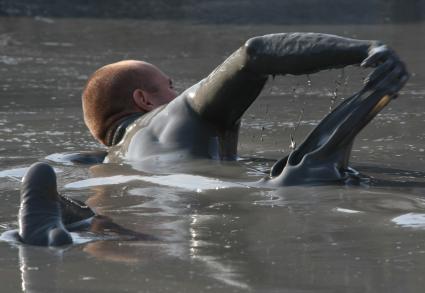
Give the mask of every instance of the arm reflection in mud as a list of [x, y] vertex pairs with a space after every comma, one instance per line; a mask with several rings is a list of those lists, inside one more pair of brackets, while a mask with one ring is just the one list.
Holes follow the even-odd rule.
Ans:
[[[223, 238], [209, 239], [209, 231], [215, 231], [217, 224], [221, 224], [221, 217], [198, 214], [197, 209], [205, 204], [198, 196], [193, 197], [193, 192], [173, 187], [167, 187], [149, 186], [144, 186], [140, 180], [133, 189], [127, 185], [116, 187], [106, 185], [94, 187], [94, 196], [90, 197], [88, 201], [93, 206], [99, 207], [103, 213], [108, 214], [108, 210], [101, 207], [112, 206], [117, 209], [116, 201], [112, 203], [111, 195], [121, 191], [127, 200], [126, 205], [123, 209], [128, 210], [131, 205], [131, 198], [135, 198], [137, 209], [133, 212], [149, 216], [148, 222], [152, 222], [153, 227], [143, 226], [134, 230], [155, 230], [157, 237], [148, 236], [147, 238], [140, 234], [122, 227], [116, 228], [115, 223], [100, 220], [98, 224], [93, 223], [91, 231], [100, 234], [109, 229], [117, 230], [120, 237], [117, 241], [98, 241], [85, 244], [84, 251], [97, 258], [109, 261], [127, 263], [146, 262], [150, 263], [154, 260], [166, 258], [181, 261], [206, 272], [206, 276], [235, 289], [250, 289], [249, 284], [244, 281], [246, 277], [240, 263], [229, 261], [222, 257], [222, 252], [210, 251], [210, 247], [222, 247], [220, 242]], [[91, 167], [90, 172], [93, 177], [109, 177], [119, 174], [127, 174], [135, 171], [128, 166], [124, 168], [109, 164], [105, 164]], [[146, 221], [140, 221], [140, 225], [146, 225]], [[122, 237], [131, 241], [121, 241]], [[221, 201], [215, 197], [213, 201]], [[149, 197], [144, 200], [145, 194]], [[151, 240], [158, 240], [153, 242], [147, 242]], [[110, 235], [110, 230], [105, 233]]]
[[90, 242], [84, 245], [83, 251], [97, 258], [104, 260], [126, 263], [131, 263], [140, 262], [141, 258], [134, 256], [140, 254], [138, 245], [134, 245], [137, 249], [131, 249], [132, 245], [122, 243], [125, 242], [129, 243], [130, 241], [134, 244], [140, 241], [153, 242], [157, 243], [160, 240], [155, 236], [131, 230], [113, 222], [109, 217], [105, 216], [97, 215], [93, 220], [89, 229], [89, 232], [93, 233], [99, 236], [105, 236], [107, 240], [103, 240]]
[[112, 219], [106, 216], [100, 215], [96, 215], [93, 219], [88, 231], [97, 235], [114, 236], [121, 241], [131, 241], [129, 240], [138, 241], [155, 241], [160, 239], [152, 235], [147, 234], [131, 230], [124, 227], [116, 223], [114, 223]]
[[[91, 188], [91, 195], [86, 202], [89, 206], [96, 208], [96, 215], [92, 220], [89, 227], [82, 233], [89, 233], [88, 239], [92, 234], [98, 239], [84, 244], [83, 251], [99, 259], [117, 262], [128, 263], [140, 262], [142, 259], [136, 256], [141, 253], [137, 245], [144, 241], [158, 243], [160, 239], [152, 235], [134, 230], [144, 230], [144, 225], [135, 229], [129, 229], [117, 223], [113, 220], [113, 216], [110, 209], [111, 205], [115, 211], [120, 208], [113, 200], [112, 195], [122, 194], [127, 189], [121, 185], [117, 188], [114, 186], [101, 185]], [[108, 176], [112, 174], [126, 174], [126, 169], [118, 165], [107, 164], [109, 165], [100, 164], [91, 166], [90, 169], [91, 177]], [[133, 244], [137, 249], [132, 249]]]

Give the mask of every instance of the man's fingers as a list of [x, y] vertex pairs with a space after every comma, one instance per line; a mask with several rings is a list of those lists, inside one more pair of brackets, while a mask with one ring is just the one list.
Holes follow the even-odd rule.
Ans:
[[369, 56], [361, 63], [362, 68], [363, 67], [370, 67], [375, 64], [377, 63], [377, 62], [381, 57], [381, 56], [377, 54], [374, 54]]
[[392, 95], [396, 93], [404, 86], [407, 81], [409, 76], [408, 75], [404, 67], [400, 65], [395, 67], [392, 71], [385, 76], [385, 78], [380, 81], [374, 88], [376, 90], [382, 91], [388, 94]]
[[369, 67], [376, 66], [380, 61], [384, 61], [381, 59], [386, 59], [391, 52], [388, 47], [384, 46], [379, 46], [381, 47], [374, 48], [370, 50], [369, 55], [361, 64], [362, 67]]
[[392, 85], [394, 86], [389, 89], [389, 92], [394, 94], [398, 92], [403, 88], [407, 81], [409, 77], [409, 75], [407, 74], [403, 74], [403, 75], [399, 77], [398, 82], [397, 82]]
[[395, 63], [393, 59], [387, 59], [383, 64], [379, 66], [365, 79], [365, 83], [367, 87], [372, 87], [375, 83], [379, 81], [380, 78], [384, 78], [393, 68], [395, 65]]
[[401, 68], [399, 67], [395, 67], [392, 71], [387, 74], [375, 87], [378, 90], [385, 90], [391, 88], [400, 82], [400, 76], [402, 72]]
[[374, 71], [365, 79], [365, 89], [379, 91], [394, 98], [398, 95], [397, 94], [405, 84], [409, 77], [409, 75], [403, 62], [400, 61], [396, 53], [386, 46], [381, 46], [373, 48], [369, 51], [369, 55], [361, 64], [362, 67], [376, 67]]

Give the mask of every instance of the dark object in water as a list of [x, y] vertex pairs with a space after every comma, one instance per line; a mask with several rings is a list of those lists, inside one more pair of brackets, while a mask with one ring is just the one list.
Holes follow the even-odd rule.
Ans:
[[50, 165], [43, 163], [35, 163], [29, 169], [23, 179], [21, 190], [21, 203], [19, 213], [19, 235], [22, 242], [28, 244], [42, 246], [59, 246], [73, 243], [71, 236], [64, 226], [62, 219], [59, 195], [57, 192], [56, 175], [53, 169]]
[[362, 62], [362, 66], [373, 66], [377, 67], [366, 80], [366, 84], [360, 91], [344, 101], [330, 113], [316, 126], [303, 143], [286, 157], [278, 161], [272, 168], [269, 178], [264, 179], [263, 183], [275, 186], [280, 186], [340, 182], [348, 182], [353, 179], [358, 181], [360, 177], [358, 172], [348, 166], [353, 143], [356, 136], [392, 99], [396, 98], [399, 91], [407, 81], [409, 76], [404, 64], [396, 56], [389, 58], [391, 51], [386, 46], [373, 48], [369, 53], [369, 57]]
[[98, 164], [103, 163], [104, 160], [107, 154], [107, 151], [99, 150], [95, 151], [86, 151], [75, 153], [64, 153], [49, 155], [46, 159], [56, 162], [70, 164], [68, 163], [79, 164]]
[[341, 182], [346, 182], [351, 179], [359, 180], [359, 173], [349, 167], [349, 159], [354, 139], [361, 130], [388, 104], [392, 97], [384, 91], [369, 91], [367, 86], [356, 94], [345, 100], [322, 120], [299, 146], [287, 156], [277, 161], [271, 169], [270, 176], [261, 182], [268, 185], [279, 186]]
[[96, 215], [91, 208], [82, 202], [64, 195], [59, 195], [59, 202], [61, 210], [62, 216], [62, 221], [66, 228], [71, 231], [75, 229], [79, 229], [90, 224], [90, 220]]
[[67, 229], [72, 229], [79, 228], [91, 218], [96, 215], [91, 209], [83, 203], [65, 196], [58, 194], [57, 189], [56, 176], [52, 167], [45, 163], [35, 163], [28, 170], [23, 179], [21, 190], [21, 203], [19, 213], [19, 240], [26, 244], [42, 246], [59, 246], [73, 243], [72, 239]]

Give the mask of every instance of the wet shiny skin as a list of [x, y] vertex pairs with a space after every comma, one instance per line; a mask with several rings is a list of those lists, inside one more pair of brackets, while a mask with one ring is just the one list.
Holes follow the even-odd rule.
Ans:
[[[274, 80], [243, 119], [240, 145], [241, 155], [248, 158], [238, 163], [217, 163], [185, 166], [188, 173], [205, 177], [188, 189], [151, 181], [136, 180], [107, 185], [111, 180], [106, 178], [103, 185], [65, 189], [69, 195], [82, 199], [127, 228], [161, 237], [160, 241], [97, 241], [79, 245], [65, 251], [52, 251], [0, 242], [3, 287], [5, 291], [18, 291], [24, 286], [42, 292], [48, 289], [99, 291], [121, 289], [171, 292], [182, 291], [284, 291], [421, 292], [424, 285], [425, 231], [419, 223], [425, 213], [424, 196], [425, 186], [423, 112], [425, 101], [424, 40], [414, 37], [424, 33], [425, 25], [397, 26], [261, 27], [191, 26], [180, 23], [143, 23], [131, 21], [54, 20], [55, 24], [27, 19], [0, 19], [1, 73], [0, 163], [1, 231], [17, 227], [16, 218], [18, 209], [20, 169], [50, 154], [99, 148], [83, 125], [79, 95], [88, 73], [103, 64], [124, 58], [147, 59], [174, 77], [177, 90], [181, 91], [209, 72], [248, 37], [275, 31], [319, 31], [369, 39], [379, 38], [394, 46], [415, 74], [398, 99], [388, 106], [358, 137], [353, 152], [353, 166], [377, 179], [367, 186], [293, 187], [276, 190], [241, 187], [211, 188], [203, 183], [216, 179], [226, 182], [244, 182], [259, 179], [263, 175], [256, 169], [265, 170], [288, 150], [290, 133], [297, 123], [301, 107], [305, 110], [295, 137], [298, 143], [328, 111], [334, 90], [338, 88], [338, 97], [347, 97], [360, 87], [360, 77], [366, 75], [355, 69], [347, 69], [348, 85], [337, 87], [336, 81], [344, 80], [340, 70], [310, 76], [310, 87], [305, 76]], [[121, 165], [97, 166], [56, 164], [60, 188], [91, 177], [132, 176], [153, 176]], [[82, 29], [99, 39], [80, 39]], [[125, 44], [130, 40], [137, 44], [130, 49]], [[163, 182], [173, 183], [168, 176]], [[172, 166], [162, 172], [172, 172]]]

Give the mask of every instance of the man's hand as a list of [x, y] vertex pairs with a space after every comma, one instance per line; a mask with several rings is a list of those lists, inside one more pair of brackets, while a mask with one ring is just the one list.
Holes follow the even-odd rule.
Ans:
[[394, 98], [397, 96], [397, 92], [405, 85], [409, 77], [405, 64], [401, 61], [395, 52], [391, 49], [384, 45], [380, 45], [371, 49], [368, 56], [361, 64], [362, 67], [375, 67], [375, 70], [365, 79], [365, 88], [372, 90], [381, 91], [385, 94], [387, 94]]

